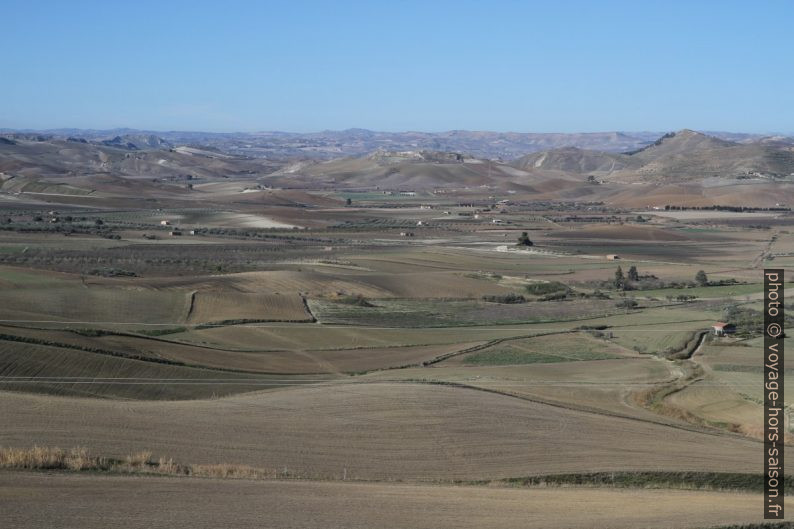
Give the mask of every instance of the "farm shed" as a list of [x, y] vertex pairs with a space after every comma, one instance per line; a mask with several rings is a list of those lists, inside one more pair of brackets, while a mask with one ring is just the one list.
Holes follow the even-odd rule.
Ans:
[[612, 261], [621, 259], [619, 258], [621, 257], [617, 254], [609, 254], [605, 257], [608, 258], [606, 259]]
[[712, 325], [713, 334], [716, 336], [724, 336], [727, 334], [733, 333], [737, 330], [734, 324], [723, 322], [718, 322]]
[[166, 220], [161, 220], [159, 225], [166, 226], [170, 225], [170, 221]]

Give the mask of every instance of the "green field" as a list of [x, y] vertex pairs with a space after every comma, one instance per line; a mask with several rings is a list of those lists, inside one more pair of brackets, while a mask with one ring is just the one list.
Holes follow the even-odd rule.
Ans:
[[555, 335], [509, 341], [487, 348], [464, 357], [463, 361], [467, 364], [476, 365], [511, 365], [617, 359], [622, 357], [616, 354], [615, 347], [603, 340], [591, 339], [581, 335], [564, 333]]

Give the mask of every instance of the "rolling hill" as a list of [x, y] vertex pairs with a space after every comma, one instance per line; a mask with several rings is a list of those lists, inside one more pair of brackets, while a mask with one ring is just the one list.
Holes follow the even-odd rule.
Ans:
[[[159, 138], [141, 138], [120, 137], [104, 144], [91, 143], [74, 138], [70, 140], [15, 135], [0, 144], [0, 174], [35, 177], [66, 176], [105, 174], [117, 176], [141, 176], [171, 178], [241, 176], [259, 176], [272, 172], [278, 165], [265, 160], [255, 160], [216, 154], [209, 151], [163, 148]], [[157, 148], [151, 148], [151, 143], [157, 144]]]
[[786, 178], [794, 174], [794, 152], [785, 140], [764, 138], [750, 143], [738, 143], [721, 139], [691, 130], [685, 129], [678, 132], [666, 134], [651, 144], [636, 150], [620, 154], [608, 152], [586, 150], [570, 147], [531, 154], [520, 158], [513, 162], [514, 167], [526, 170], [539, 169], [585, 175], [592, 174], [613, 182], [646, 182], [655, 184], [694, 181], [709, 178], [746, 179], [759, 178], [775, 180]]
[[525, 184], [530, 177], [528, 173], [504, 163], [483, 160], [457, 153], [433, 151], [377, 151], [365, 157], [355, 158], [344, 158], [323, 162], [305, 162], [288, 166], [276, 172], [264, 180], [274, 185], [311, 187], [316, 186], [342, 188], [425, 189], [439, 187], [455, 187], [504, 186], [513, 183]]
[[525, 155], [511, 164], [520, 169], [527, 170], [538, 169], [562, 171], [581, 174], [600, 173], [608, 173], [628, 168], [641, 166], [639, 161], [624, 154], [582, 149], [575, 147], [566, 147]]

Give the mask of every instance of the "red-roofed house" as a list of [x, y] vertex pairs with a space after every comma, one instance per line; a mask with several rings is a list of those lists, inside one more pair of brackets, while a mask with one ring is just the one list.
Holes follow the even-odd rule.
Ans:
[[736, 329], [734, 324], [722, 322], [718, 322], [712, 325], [712, 329], [715, 336], [724, 336], [727, 334], [734, 333]]

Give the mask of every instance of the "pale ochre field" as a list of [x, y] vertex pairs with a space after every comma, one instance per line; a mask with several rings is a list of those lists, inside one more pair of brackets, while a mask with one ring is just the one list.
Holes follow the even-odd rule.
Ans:
[[267, 527], [325, 529], [329, 527], [399, 529], [408, 527], [420, 529], [591, 529], [598, 526], [619, 529], [690, 529], [759, 521], [762, 495], [703, 491], [566, 489], [522, 489], [404, 484], [372, 484], [332, 482], [216, 480], [183, 478], [23, 474], [0, 472], [0, 502], [4, 503], [4, 522], [18, 528], [50, 527], [54, 529], [101, 529], [110, 525], [138, 529], [171, 529], [177, 522], [180, 526], [208, 529], [232, 525], [241, 529]]

